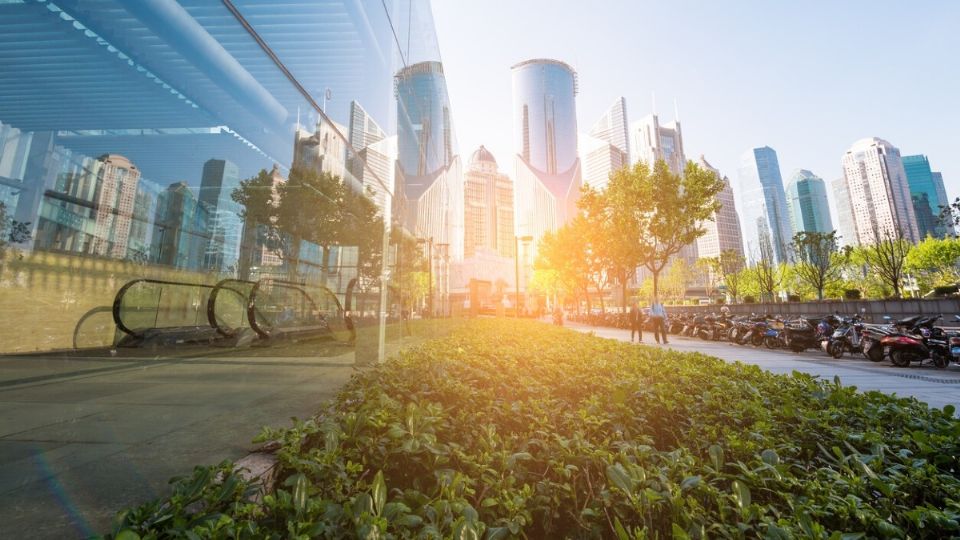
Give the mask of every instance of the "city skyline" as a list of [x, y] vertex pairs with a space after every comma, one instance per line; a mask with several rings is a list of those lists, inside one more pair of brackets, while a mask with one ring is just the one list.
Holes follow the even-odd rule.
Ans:
[[[707, 154], [720, 171], [735, 172], [740, 154], [749, 148], [766, 145], [777, 149], [783, 172], [806, 168], [830, 182], [842, 175], [841, 157], [853, 141], [874, 136], [894, 142], [905, 154], [927, 154], [934, 170], [942, 172], [950, 200], [960, 194], [960, 159], [954, 155], [951, 126], [960, 121], [960, 113], [950, 107], [960, 80], [938, 67], [949, 60], [949, 51], [960, 45], [945, 21], [957, 19], [958, 6], [923, 4], [905, 13], [864, 9], [866, 4], [835, 5], [821, 2], [811, 6], [769, 6], [759, 13], [746, 4], [708, 5], [686, 3], [619, 5], [614, 10], [575, 5], [557, 14], [544, 1], [517, 3], [494, 1], [475, 6], [438, 2], [433, 5], [454, 110], [458, 111], [458, 137], [466, 148], [484, 145], [497, 155], [508, 156], [512, 151], [509, 66], [526, 58], [549, 57], [565, 61], [579, 72], [578, 121], [586, 127], [622, 94], [634, 120], [656, 112], [663, 121], [673, 121], [675, 99], [684, 125], [685, 154]], [[885, 85], [836, 85], [837, 80], [869, 82], [877, 66], [894, 63], [925, 71], [932, 78], [920, 86], [908, 77], [885, 80]], [[812, 31], [822, 39], [793, 42], [780, 39], [787, 31]], [[671, 43], [660, 55], [649, 55], [643, 48], [650, 43]], [[513, 39], [501, 41], [488, 38], [491, 23]], [[630, 39], [635, 24], [642, 24], [646, 37], [639, 41]], [[625, 55], [632, 59], [630, 70], [619, 59]], [[892, 24], [901, 27], [900, 33], [887, 31]], [[862, 49], [863, 42], [871, 43], [871, 53]], [[756, 48], [761, 41], [770, 47]]]

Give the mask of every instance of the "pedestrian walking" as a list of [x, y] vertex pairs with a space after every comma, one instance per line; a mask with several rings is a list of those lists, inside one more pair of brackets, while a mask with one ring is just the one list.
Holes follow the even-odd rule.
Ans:
[[666, 311], [662, 303], [655, 297], [651, 305], [650, 311], [650, 315], [653, 327], [654, 336], [658, 344], [661, 343], [661, 335], [663, 344], [668, 344], [667, 334], [665, 326], [665, 321], [667, 316]]
[[635, 332], [638, 337], [638, 342], [643, 343], [642, 335], [643, 313], [637, 302], [634, 302], [629, 312], [629, 320], [631, 331], [631, 342], [633, 342]]

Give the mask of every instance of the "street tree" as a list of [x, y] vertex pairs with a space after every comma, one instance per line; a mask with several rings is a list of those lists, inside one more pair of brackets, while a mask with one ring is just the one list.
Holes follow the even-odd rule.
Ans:
[[898, 298], [902, 297], [902, 286], [905, 269], [906, 258], [912, 246], [903, 236], [899, 228], [894, 228], [881, 232], [874, 230], [875, 242], [871, 245], [861, 246], [859, 251], [863, 261], [871, 273], [875, 275], [877, 279], [891, 290], [893, 297]]
[[841, 279], [843, 266], [849, 258], [849, 249], [839, 250], [836, 230], [826, 233], [810, 231], [801, 231], [794, 236], [791, 246], [794, 254], [795, 263], [792, 270], [797, 279], [803, 284], [808, 286], [815, 291], [819, 301], [824, 299], [824, 290], [832, 283]]
[[641, 265], [633, 239], [639, 234], [630, 228], [637, 224], [626, 214], [621, 214], [612, 203], [612, 193], [607, 190], [598, 190], [586, 185], [582, 190], [578, 206], [592, 230], [593, 244], [597, 249], [598, 258], [595, 263], [603, 267], [609, 282], [616, 282], [621, 287], [621, 307], [625, 313], [628, 300], [627, 290], [628, 283], [635, 275], [637, 267]]
[[762, 236], [759, 243], [758, 257], [751, 269], [754, 275], [761, 299], [761, 301], [774, 302], [783, 278], [783, 273], [774, 258], [773, 248], [768, 236]]
[[610, 213], [620, 221], [619, 231], [642, 266], [649, 270], [653, 283], [653, 296], [659, 295], [659, 280], [661, 273], [674, 256], [706, 232], [702, 224], [713, 219], [720, 206], [716, 196], [723, 188], [723, 183], [714, 172], [703, 169], [689, 161], [682, 175], [673, 173], [664, 161], [659, 160], [651, 167], [644, 162], [613, 172], [606, 189]]
[[922, 289], [927, 290], [939, 286], [953, 285], [960, 281], [960, 271], [958, 271], [958, 261], [960, 261], [960, 239], [952, 238], [937, 239], [928, 236], [926, 239], [913, 247], [907, 255], [906, 264], [907, 270], [918, 277]]
[[717, 265], [717, 269], [728, 294], [735, 304], [742, 295], [743, 282], [745, 263], [744, 256], [739, 252], [735, 250], [722, 250], [718, 258]]

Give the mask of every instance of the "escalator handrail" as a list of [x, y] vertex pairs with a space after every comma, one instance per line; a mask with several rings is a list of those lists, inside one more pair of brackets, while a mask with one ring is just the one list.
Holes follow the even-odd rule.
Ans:
[[[249, 298], [241, 291], [234, 288], [226, 287], [227, 283], [232, 282], [255, 286], [256, 282], [231, 278], [226, 278], [215, 284], [207, 302], [207, 312], [208, 322], [217, 332], [225, 337], [235, 336], [239, 329], [235, 329], [231, 331], [221, 327], [217, 320], [215, 306], [216, 300], [221, 289], [226, 289], [237, 293], [242, 297], [244, 302], [249, 305]], [[248, 321], [250, 320], [248, 315]]]
[[130, 281], [123, 285], [118, 291], [115, 296], [112, 308], [112, 314], [114, 322], [119, 330], [127, 334], [138, 338], [141, 334], [126, 326], [123, 322], [120, 313], [123, 297], [132, 287], [140, 283], [150, 283], [164, 285], [173, 285], [213, 289], [213, 286], [205, 284], [172, 281], [143, 278], [138, 278]]
[[[305, 284], [288, 281], [269, 278], [265, 278], [257, 281], [251, 291], [249, 299], [247, 315], [251, 328], [262, 338], [269, 338], [271, 333], [260, 327], [256, 317], [256, 296], [264, 282], [269, 282], [273, 284], [278, 284], [287, 288], [297, 290], [306, 297], [315, 311], [319, 311], [313, 297], [302, 287]], [[318, 285], [316, 287], [328, 293], [333, 299], [340, 313], [345, 313], [337, 297], [326, 286]]]

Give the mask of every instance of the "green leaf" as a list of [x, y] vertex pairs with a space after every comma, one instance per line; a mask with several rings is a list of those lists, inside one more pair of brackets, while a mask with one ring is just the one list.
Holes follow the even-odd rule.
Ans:
[[709, 447], [708, 451], [715, 470], [719, 470], [722, 466], [724, 462], [724, 453], [723, 449], [718, 445], [714, 444]]
[[138, 534], [133, 531], [128, 529], [124, 529], [116, 535], [115, 540], [139, 540], [142, 538]]
[[617, 536], [618, 540], [630, 540], [629, 536], [627, 532], [620, 521], [619, 518], [615, 518], [614, 523], [614, 529]]
[[956, 409], [955, 406], [949, 404], [945, 406], [942, 408], [944, 415], [951, 417], [953, 417], [955, 413]]
[[419, 516], [414, 514], [408, 514], [403, 516], [396, 521], [400, 526], [410, 528], [419, 527], [423, 523], [423, 519]]
[[308, 496], [308, 480], [304, 474], [301, 473], [294, 476], [292, 497], [294, 508], [298, 514], [302, 512], [306, 508]]
[[682, 526], [676, 523], [672, 523], [672, 536], [674, 540], [689, 540], [690, 538], [689, 534], [684, 530]]
[[495, 506], [499, 504], [498, 500], [494, 498], [489, 497], [484, 499], [481, 503], [481, 507], [485, 508]]
[[681, 484], [681, 490], [686, 491], [686, 490], [696, 488], [700, 484], [701, 478], [698, 474], [694, 476], [691, 476], [684, 479]]
[[381, 514], [386, 501], [386, 494], [387, 490], [382, 471], [378, 471], [374, 478], [371, 490], [371, 494], [374, 508], [374, 514], [378, 516]]
[[609, 481], [615, 486], [628, 495], [632, 495], [633, 492], [631, 479], [628, 473], [621, 464], [617, 463], [618, 464], [608, 465], [606, 469], [606, 475]]
[[743, 510], [747, 508], [751, 503], [751, 496], [749, 488], [742, 482], [738, 480], [734, 480], [731, 487], [735, 500], [740, 509]]
[[492, 527], [487, 529], [485, 537], [485, 540], [502, 540], [508, 538], [510, 535], [510, 530], [506, 527]]
[[761, 454], [761, 458], [763, 462], [771, 466], [775, 466], [779, 464], [779, 457], [776, 451], [769, 449], [765, 449]]

